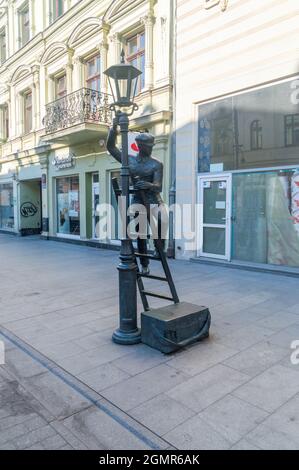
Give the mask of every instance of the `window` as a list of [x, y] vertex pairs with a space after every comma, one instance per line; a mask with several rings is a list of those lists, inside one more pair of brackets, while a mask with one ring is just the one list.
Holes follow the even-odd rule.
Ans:
[[2, 123], [1, 121], [2, 135], [2, 139], [4, 140], [8, 139], [9, 135], [9, 115], [8, 106], [6, 103], [5, 105], [1, 107], [1, 117]]
[[6, 34], [5, 29], [2, 29], [0, 32], [0, 64], [2, 64], [6, 61], [7, 55], [7, 49]]
[[137, 93], [141, 92], [145, 85], [145, 36], [144, 32], [136, 35], [132, 37], [127, 40], [127, 62], [130, 63], [137, 68], [142, 71], [142, 74], [138, 81], [137, 89]]
[[64, 0], [52, 0], [52, 21], [54, 21], [64, 14]]
[[100, 55], [97, 55], [92, 58], [86, 61], [86, 84], [87, 88], [98, 91], [100, 91], [101, 66], [101, 60]]
[[32, 93], [31, 91], [24, 94], [24, 133], [26, 134], [30, 132], [32, 128]]
[[57, 231], [59, 234], [80, 236], [80, 215], [79, 182], [79, 176], [74, 176], [70, 177], [57, 178], [56, 190], [57, 200]]
[[286, 147], [293, 146], [299, 146], [299, 114], [292, 114], [294, 115], [289, 115], [285, 116], [285, 145]]
[[61, 76], [56, 78], [55, 81], [55, 91], [56, 99], [58, 99], [63, 98], [67, 93], [67, 89], [66, 76], [65, 74]]
[[218, 172], [243, 169], [298, 165], [299, 129], [299, 105], [289, 100], [293, 89], [294, 77], [292, 79], [230, 96], [200, 104], [198, 108], [198, 172]]
[[251, 124], [250, 128], [251, 144], [251, 150], [255, 150], [262, 149], [262, 128], [261, 121], [257, 120], [254, 120]]
[[236, 221], [232, 226], [232, 259], [254, 263], [259, 263], [299, 267], [299, 195], [298, 191], [299, 179], [299, 172], [295, 169], [289, 170], [275, 170], [264, 172], [243, 173], [233, 175], [233, 190], [234, 197], [232, 219]]
[[30, 36], [30, 28], [29, 11], [29, 7], [27, 2], [24, 7], [20, 10], [19, 11], [19, 15], [20, 35], [20, 43], [21, 47], [22, 47], [29, 42]]

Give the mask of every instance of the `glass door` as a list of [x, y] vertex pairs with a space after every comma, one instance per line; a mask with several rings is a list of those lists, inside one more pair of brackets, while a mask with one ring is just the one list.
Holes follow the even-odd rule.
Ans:
[[227, 175], [216, 177], [199, 177], [199, 203], [200, 210], [199, 241], [199, 255], [202, 256], [230, 260], [230, 244], [231, 222], [231, 175]]
[[99, 208], [98, 208], [100, 201], [100, 196], [99, 177], [99, 173], [93, 173], [92, 176], [92, 222], [93, 238], [98, 240], [99, 236], [98, 230], [99, 216]]

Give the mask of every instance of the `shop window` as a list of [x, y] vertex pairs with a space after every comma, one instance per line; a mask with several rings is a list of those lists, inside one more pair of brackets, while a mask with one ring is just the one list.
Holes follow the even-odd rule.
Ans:
[[13, 192], [13, 183], [6, 183], [4, 184], [0, 184], [0, 228], [5, 229], [12, 230], [14, 227], [14, 215]]
[[299, 146], [299, 106], [291, 98], [294, 89], [293, 85], [294, 79], [284, 82], [238, 94], [200, 105], [198, 119], [198, 172], [218, 172], [242, 169], [287, 166], [298, 165], [297, 147]]
[[19, 10], [19, 16], [20, 42], [20, 46], [22, 47], [29, 42], [30, 36], [30, 28], [29, 9], [29, 5], [27, 1], [24, 6]]
[[5, 28], [4, 28], [0, 30], [0, 64], [2, 64], [6, 61], [7, 57], [7, 41]]
[[232, 257], [237, 260], [258, 263], [299, 267], [299, 170], [287, 170], [233, 174], [233, 190], [234, 198], [233, 202], [232, 247]]
[[24, 132], [25, 134], [29, 133], [32, 129], [32, 116], [33, 118], [32, 109], [32, 93], [31, 91], [24, 93]]
[[251, 150], [257, 150], [262, 149], [262, 128], [261, 121], [259, 120], [253, 120], [250, 127]]
[[126, 45], [127, 53], [127, 62], [131, 64], [140, 70], [142, 74], [138, 80], [137, 93], [141, 92], [145, 85], [145, 32], [140, 33], [135, 35], [127, 39]]
[[67, 93], [67, 87], [66, 74], [62, 75], [62, 76], [55, 78], [55, 91], [56, 99], [59, 99], [64, 97]]
[[299, 146], [299, 114], [295, 114], [293, 115], [289, 115], [285, 116], [285, 143], [286, 147], [291, 146]]
[[64, 14], [64, 0], [51, 0], [51, 14], [52, 20], [53, 22]]
[[86, 87], [93, 90], [98, 91], [100, 91], [101, 65], [101, 59], [100, 55], [97, 55], [86, 61]]
[[80, 236], [80, 207], [79, 176], [74, 176], [72, 177], [67, 177], [57, 178], [56, 183], [57, 205], [57, 234]]

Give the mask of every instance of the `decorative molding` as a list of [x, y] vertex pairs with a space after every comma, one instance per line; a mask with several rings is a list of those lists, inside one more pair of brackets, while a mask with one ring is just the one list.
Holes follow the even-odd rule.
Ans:
[[220, 6], [221, 11], [225, 11], [226, 10], [228, 6], [228, 1], [230, 0], [204, 0], [204, 5], [205, 9], [209, 9], [218, 5]]
[[48, 46], [42, 55], [41, 58], [41, 62], [44, 66], [52, 62], [64, 54], [69, 51], [68, 48], [65, 43], [61, 42], [54, 42], [56, 43], [52, 43], [49, 47]]
[[8, 5], [7, 0], [2, 0], [2, 1], [0, 0], [0, 17], [1, 17], [6, 13], [8, 9]]
[[142, 4], [146, 3], [146, 0], [112, 0], [110, 4], [103, 17], [103, 20], [109, 23], [111, 23], [115, 21], [121, 17], [125, 17], [126, 14], [130, 12], [136, 7]]
[[148, 14], [148, 15], [141, 17], [140, 20], [141, 22], [145, 27], [148, 26], [150, 27], [154, 25], [156, 19], [154, 15]]
[[11, 84], [14, 84], [26, 78], [31, 75], [31, 70], [30, 66], [22, 65], [20, 65], [15, 71], [12, 76], [11, 79]]
[[110, 26], [106, 22], [100, 18], [95, 17], [91, 17], [85, 19], [77, 25], [69, 37], [67, 43], [69, 47], [74, 47], [83, 41], [88, 37], [98, 34], [102, 29], [106, 34], [110, 31]]

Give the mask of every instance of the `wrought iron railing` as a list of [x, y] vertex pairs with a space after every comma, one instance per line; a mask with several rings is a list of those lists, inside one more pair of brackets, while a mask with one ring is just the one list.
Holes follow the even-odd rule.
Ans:
[[112, 113], [109, 107], [111, 100], [111, 96], [107, 94], [87, 88], [83, 88], [74, 92], [52, 102], [46, 105], [46, 115], [44, 119], [45, 131], [48, 134], [70, 127], [76, 124], [91, 123], [101, 123], [111, 125]]

